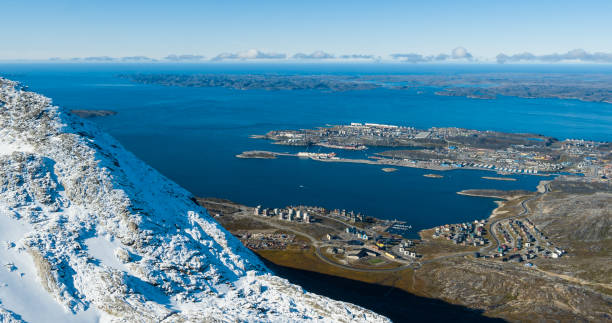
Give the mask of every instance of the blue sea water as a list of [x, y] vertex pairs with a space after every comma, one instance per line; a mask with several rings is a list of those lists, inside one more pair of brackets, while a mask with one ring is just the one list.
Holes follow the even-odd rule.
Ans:
[[[462, 170], [442, 172], [444, 179], [432, 179], [421, 176], [432, 171], [404, 168], [392, 173], [384, 173], [378, 166], [319, 162], [295, 158], [281, 158], [274, 160], [239, 159], [234, 156], [245, 150], [272, 150], [282, 152], [298, 152], [301, 148], [273, 145], [266, 141], [248, 138], [253, 134], [263, 134], [271, 130], [309, 128], [330, 124], [343, 124], [353, 122], [372, 122], [420, 127], [449, 126], [512, 132], [529, 132], [564, 138], [579, 138], [610, 141], [612, 137], [612, 105], [571, 100], [502, 98], [494, 100], [475, 100], [466, 98], [437, 96], [431, 91], [402, 91], [383, 89], [350, 92], [237, 90], [218, 88], [187, 88], [136, 84], [116, 76], [125, 73], [240, 73], [349, 74], [508, 72], [612, 73], [612, 70], [585, 66], [444, 66], [327, 64], [323, 65], [205, 64], [193, 65], [139, 64], [12, 64], [0, 66], [0, 75], [22, 82], [32, 90], [53, 98], [55, 104], [72, 109], [111, 109], [119, 114], [93, 120], [114, 136], [128, 149], [148, 163], [198, 196], [210, 196], [226, 198], [245, 204], [269, 207], [303, 204], [353, 210], [381, 218], [405, 220], [417, 230], [442, 224], [486, 218], [495, 206], [492, 199], [456, 195], [459, 190], [477, 188], [518, 189], [534, 190], [541, 177], [516, 174], [517, 181], [493, 181], [480, 178], [493, 172]], [[374, 153], [376, 149], [357, 152], [342, 152], [353, 157], [366, 157]]]

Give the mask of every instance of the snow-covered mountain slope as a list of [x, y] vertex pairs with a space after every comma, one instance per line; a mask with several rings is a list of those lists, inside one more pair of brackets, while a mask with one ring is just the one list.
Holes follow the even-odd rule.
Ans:
[[283, 279], [272, 275], [256, 257], [194, 202], [191, 195], [122, 148], [118, 142], [92, 125], [52, 105], [50, 100], [38, 94], [22, 91], [16, 83], [0, 78], [0, 322], [90, 322], [94, 321], [141, 322], [276, 321], [387, 321], [387, 319], [355, 305], [336, 301], [307, 292]]

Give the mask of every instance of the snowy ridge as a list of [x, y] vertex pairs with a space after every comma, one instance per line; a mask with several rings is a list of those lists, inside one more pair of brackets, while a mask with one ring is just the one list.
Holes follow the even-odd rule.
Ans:
[[205, 210], [193, 202], [190, 194], [123, 149], [117, 141], [94, 126], [52, 105], [49, 99], [35, 93], [22, 91], [16, 83], [0, 77], [0, 322], [91, 321], [118, 322], [135, 322], [302, 321], [389, 321], [383, 317], [354, 305], [336, 301], [304, 291], [299, 287], [269, 273], [260, 260], [208, 215]]

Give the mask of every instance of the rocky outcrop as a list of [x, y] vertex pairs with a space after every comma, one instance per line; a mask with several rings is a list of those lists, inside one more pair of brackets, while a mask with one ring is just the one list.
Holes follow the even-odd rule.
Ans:
[[417, 279], [430, 296], [484, 311], [485, 315], [505, 318], [512, 321], [582, 321], [603, 322], [612, 320], [612, 315], [609, 310], [612, 300], [610, 296], [599, 292], [591, 286], [569, 282], [565, 279], [550, 275], [537, 269], [528, 268], [521, 264], [485, 262], [473, 259], [451, 259], [433, 264], [428, 264], [417, 271]]

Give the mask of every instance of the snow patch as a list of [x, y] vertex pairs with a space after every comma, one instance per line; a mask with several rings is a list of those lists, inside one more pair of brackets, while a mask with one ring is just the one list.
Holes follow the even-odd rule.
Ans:
[[9, 155], [15, 152], [28, 152], [30, 153], [34, 151], [34, 148], [31, 146], [26, 144], [12, 143], [0, 142], [0, 155]]
[[27, 233], [32, 231], [32, 226], [11, 217], [10, 213], [5, 210], [0, 212], [0, 306], [14, 313], [18, 313], [22, 320], [32, 323], [61, 322], [97, 322], [99, 316], [93, 308], [75, 315], [69, 312], [53, 298], [51, 294], [44, 290], [39, 280], [34, 263], [22, 242]]
[[116, 270], [125, 272], [129, 272], [128, 268], [117, 256], [117, 250], [123, 249], [121, 242], [114, 239], [110, 236], [94, 236], [84, 241], [87, 248], [86, 251], [103, 265], [107, 266]]

